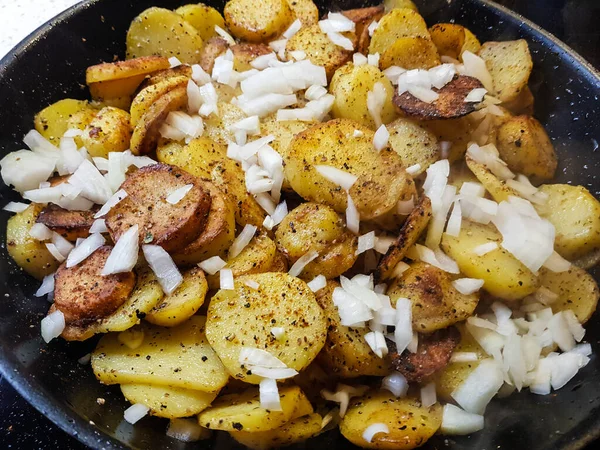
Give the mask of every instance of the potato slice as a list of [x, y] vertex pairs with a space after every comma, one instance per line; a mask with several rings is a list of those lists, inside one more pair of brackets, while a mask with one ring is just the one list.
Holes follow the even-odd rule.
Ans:
[[[439, 402], [428, 408], [421, 405], [420, 401], [412, 397], [396, 398], [391, 392], [382, 390], [369, 393], [363, 397], [354, 399], [340, 424], [340, 430], [343, 436], [355, 445], [370, 449], [410, 450], [422, 445], [440, 428], [442, 420], [442, 408]], [[375, 423], [383, 423], [388, 427], [389, 433], [380, 433], [375, 435], [370, 443], [363, 438], [364, 430]]]
[[213, 139], [214, 141], [227, 147], [229, 141], [235, 142], [234, 132], [230, 128], [233, 124], [247, 117], [243, 110], [232, 104], [220, 101], [217, 105], [218, 106], [219, 114], [212, 114], [204, 120], [205, 130], [203, 136]]
[[312, 413], [313, 409], [309, 401], [298, 386], [291, 385], [279, 387], [282, 411], [272, 411], [261, 408], [258, 389], [254, 387], [247, 389], [243, 393], [225, 395], [218, 398], [211, 407], [199, 414], [198, 419], [199, 424], [206, 428], [233, 432], [242, 431], [250, 433], [263, 432], [275, 429], [283, 425], [296, 415], [296, 417]]
[[552, 143], [543, 126], [535, 118], [528, 116], [516, 116], [508, 119], [498, 128], [497, 146], [500, 156], [507, 164], [510, 169], [528, 176], [534, 177], [538, 180], [551, 180], [554, 176], [557, 166], [557, 157]]
[[250, 43], [240, 43], [230, 47], [234, 57], [234, 70], [241, 72], [253, 69], [250, 63], [259, 56], [271, 53], [273, 52], [270, 47], [264, 44]]
[[480, 102], [464, 102], [467, 96], [473, 89], [482, 88], [483, 86], [479, 80], [473, 77], [462, 75], [458, 75], [451, 81], [442, 88], [438, 90], [434, 88], [434, 90], [439, 96], [439, 98], [430, 103], [425, 102], [418, 99], [408, 92], [405, 92], [401, 94], [395, 93], [393, 99], [394, 105], [403, 113], [408, 116], [418, 120], [447, 119], [454, 119], [465, 115], [474, 111]]
[[208, 290], [208, 285], [203, 271], [197, 267], [189, 270], [183, 273], [183, 280], [180, 286], [170, 295], [164, 297], [144, 318], [152, 324], [169, 327], [176, 326], [184, 322], [190, 317], [194, 315], [203, 304]]
[[94, 221], [94, 211], [70, 211], [53, 204], [49, 204], [42, 209], [35, 223], [41, 223], [70, 241], [76, 241], [77, 238], [84, 238], [89, 235], [89, 229]]
[[440, 158], [438, 141], [434, 133], [427, 129], [422, 125], [407, 118], [399, 118], [387, 125], [387, 129], [390, 134], [388, 143], [392, 148], [400, 157], [404, 166], [409, 167], [419, 165], [420, 167], [413, 174], [415, 177], [425, 172], [429, 166], [435, 162]]
[[296, 443], [300, 443], [304, 442], [321, 431], [323, 418], [318, 413], [314, 413], [293, 419], [279, 427], [272, 430], [261, 432], [252, 432], [238, 431], [229, 433], [236, 441], [251, 449], [258, 450], [265, 450], [275, 448], [285, 447]]
[[228, 375], [220, 361], [206, 340], [205, 333], [205, 317], [195, 316], [177, 327], [165, 328], [144, 324], [140, 325], [144, 335], [143, 344], [132, 350], [120, 342], [115, 332], [102, 337], [92, 355], [92, 367], [95, 375], [103, 384], [148, 384], [196, 390], [209, 393], [216, 393], [227, 383]]
[[596, 310], [600, 294], [597, 283], [591, 275], [584, 270], [572, 265], [568, 271], [557, 273], [552, 272], [544, 268], [540, 269], [540, 282], [542, 286], [559, 295], [559, 297], [551, 306], [554, 313], [567, 310], [572, 310], [580, 323], [584, 324], [589, 320]]
[[292, 11], [294, 16], [301, 21], [303, 27], [308, 27], [317, 24], [319, 20], [319, 12], [317, 7], [315, 3], [311, 0], [287, 0], [288, 5]]
[[379, 358], [371, 349], [364, 337], [370, 329], [366, 328], [352, 328], [342, 325], [337, 308], [333, 303], [332, 295], [335, 288], [340, 287], [339, 282], [329, 279], [325, 287], [316, 292], [316, 298], [324, 313], [327, 318], [327, 338], [324, 346], [317, 358], [318, 363], [331, 375], [343, 378], [353, 378], [363, 376], [384, 376], [389, 373], [391, 362], [389, 358]]
[[382, 17], [371, 38], [369, 49], [370, 54], [379, 53], [381, 56], [398, 39], [404, 37], [420, 37], [430, 39], [429, 33], [424, 19], [415, 10], [406, 8], [397, 8], [392, 10]]
[[331, 113], [334, 118], [342, 118], [351, 119], [363, 125], [372, 129], [378, 128], [367, 106], [368, 92], [373, 91], [375, 83], [381, 83], [386, 90], [386, 98], [383, 104], [380, 116], [383, 123], [386, 124], [392, 121], [396, 115], [392, 99], [394, 95], [394, 87], [386, 76], [376, 67], [367, 64], [359, 66], [349, 63], [336, 70], [329, 87], [329, 91], [335, 98]]
[[130, 116], [126, 111], [113, 107], [104, 107], [98, 112], [85, 128], [80, 138], [83, 145], [92, 157], [102, 157], [107, 158], [109, 152], [122, 152], [129, 148], [132, 135], [132, 129], [130, 121]]
[[440, 59], [437, 48], [430, 39], [421, 37], [401, 37], [388, 47], [381, 56], [379, 67], [383, 70], [393, 66], [398, 66], [408, 70], [415, 69], [428, 69], [440, 65]]
[[6, 227], [6, 244], [8, 253], [18, 266], [36, 279], [41, 280], [46, 276], [56, 271], [60, 264], [47, 249], [43, 242], [37, 240], [30, 236], [31, 227], [35, 224], [44, 205], [32, 204], [23, 211], [9, 218]]
[[376, 280], [381, 281], [387, 280], [394, 277], [394, 270], [398, 264], [405, 256], [407, 252], [418, 240], [420, 236], [427, 227], [432, 215], [431, 202], [428, 197], [423, 196], [406, 220], [395, 242], [391, 245], [386, 253], [380, 261], [374, 274]]
[[138, 88], [138, 93], [144, 89], [149, 86], [171, 78], [180, 77], [185, 77], [190, 79], [192, 74], [192, 69], [190, 65], [183, 64], [178, 66], [158, 71], [148, 76], [144, 81]]
[[284, 254], [280, 251], [276, 251], [273, 261], [272, 265], [268, 271], [271, 272], [288, 272], [289, 266], [288, 260]]
[[472, 133], [475, 129], [469, 117], [463, 117], [458, 119], [436, 120], [430, 120], [423, 122], [423, 126], [435, 134], [439, 142], [447, 142], [451, 145], [446, 155], [441, 155], [442, 158], [447, 157], [451, 163], [461, 160], [466, 152], [468, 144], [472, 141], [471, 137]]
[[175, 10], [176, 13], [183, 17], [183, 19], [195, 27], [203, 41], [206, 41], [213, 37], [218, 36], [215, 30], [215, 26], [219, 26], [221, 28], [225, 29], [225, 22], [223, 17], [217, 9], [199, 2], [198, 4], [188, 4], [180, 7]]
[[229, 48], [229, 44], [223, 37], [217, 36], [219, 37], [214, 37], [208, 40], [202, 49], [200, 55], [200, 59], [199, 63], [203, 70], [204, 70], [208, 73], [212, 73], [213, 68], [215, 59], [223, 53]]
[[127, 400], [133, 404], [142, 404], [150, 408], [149, 414], [154, 416], [172, 419], [191, 416], [199, 413], [208, 407], [216, 397], [217, 393], [209, 393], [195, 390], [147, 384], [122, 384], [120, 387], [123, 394]]
[[393, 10], [391, 9], [404, 8], [411, 9], [418, 12], [418, 7], [414, 4], [412, 0], [384, 0], [384, 7], [386, 12]]
[[[207, 330], [207, 338], [232, 377], [257, 385], [261, 378], [245, 370], [239, 361], [240, 350], [244, 347], [259, 348], [268, 351], [289, 367], [299, 371], [308, 366], [317, 355], [323, 346], [327, 333], [325, 317], [312, 292], [304, 282], [285, 273], [276, 272], [242, 276], [235, 280], [235, 290], [220, 290], [211, 300], [208, 311]], [[282, 327], [286, 330], [284, 338], [278, 340], [270, 333], [271, 327]], [[246, 279], [259, 283], [259, 289], [251, 288], [245, 284]]]
[[183, 76], [172, 76], [151, 84], [143, 89], [136, 95], [131, 104], [130, 110], [131, 116], [131, 125], [135, 127], [147, 111], [149, 111], [153, 104], [159, 100], [163, 95], [176, 88], [185, 87], [187, 88], [189, 77]]
[[[457, 238], [444, 233], [441, 244], [443, 251], [456, 261], [462, 274], [467, 277], [480, 279], [484, 280], [484, 289], [494, 296], [510, 301], [521, 299], [537, 290], [540, 284], [538, 277], [512, 255], [500, 246], [503, 237], [493, 226], [480, 224], [468, 221], [463, 221], [460, 233]], [[472, 250], [480, 245], [496, 241], [498, 248], [481, 256], [476, 255]]]
[[168, 58], [174, 56], [178, 58], [182, 63], [190, 64], [199, 63], [199, 51], [202, 47], [203, 41], [195, 27], [174, 12], [163, 8], [153, 7], [145, 10], [132, 21], [127, 33], [126, 46], [126, 53], [128, 59], [144, 56], [156, 55]]
[[485, 61], [489, 72], [492, 77], [494, 89], [493, 95], [503, 102], [514, 100], [527, 85], [533, 66], [533, 64], [526, 39], [497, 42], [491, 41], [485, 42], [479, 51], [479, 56]]
[[514, 115], [523, 115], [532, 116], [534, 113], [534, 103], [535, 99], [529, 87], [527, 86], [521, 91], [517, 97], [512, 100], [503, 103], [502, 106], [504, 108]]
[[[370, 220], [384, 215], [395, 207], [403, 197], [407, 186], [413, 185], [412, 179], [407, 175], [398, 155], [392, 149], [386, 148], [377, 153], [373, 145], [374, 132], [353, 121], [346, 119], [337, 119], [315, 125], [295, 137], [290, 145], [285, 160], [285, 173], [293, 189], [306, 200], [326, 204], [340, 213], [345, 213], [347, 205], [347, 193], [336, 184], [323, 177], [316, 169], [317, 165], [331, 166], [337, 169], [351, 173], [358, 178], [351, 188], [349, 192], [362, 220]], [[354, 137], [355, 130], [362, 132], [362, 136]]]
[[284, 32], [287, 28], [294, 20], [294, 16], [286, 0], [230, 0], [225, 4], [224, 13], [225, 20], [227, 27], [236, 38], [251, 42], [268, 42]]
[[138, 122], [131, 137], [130, 147], [133, 154], [138, 155], [144, 155], [153, 152], [156, 148], [160, 136], [160, 127], [163, 123], [170, 112], [184, 108], [187, 104], [187, 94], [186, 87], [181, 86], [171, 90], [159, 98], [145, 113]]
[[75, 114], [85, 111], [92, 110], [95, 114], [97, 111], [91, 107], [87, 101], [71, 99], [63, 99], [50, 105], [37, 113], [34, 119], [34, 123], [35, 129], [53, 144], [58, 145], [62, 136], [69, 128], [69, 119]]
[[500, 179], [493, 174], [487, 167], [482, 164], [477, 162], [468, 156], [465, 158], [467, 166], [490, 194], [495, 201], [499, 203], [503, 201], [507, 201], [510, 196], [519, 196], [519, 194], [507, 185], [505, 181]]
[[473, 53], [477, 53], [481, 47], [479, 40], [466, 28], [460, 25], [452, 23], [438, 23], [429, 28], [431, 38], [438, 50], [440, 55], [448, 56], [460, 61], [463, 51], [469, 51]]

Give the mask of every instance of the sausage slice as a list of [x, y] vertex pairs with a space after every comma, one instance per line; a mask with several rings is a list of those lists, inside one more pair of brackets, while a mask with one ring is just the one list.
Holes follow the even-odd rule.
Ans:
[[88, 236], [90, 228], [94, 221], [94, 211], [75, 211], [67, 210], [54, 204], [48, 204], [40, 213], [35, 222], [41, 223], [71, 241], [75, 241], [78, 238], [84, 238]]
[[[122, 234], [135, 224], [139, 226], [140, 244], [160, 245], [169, 252], [179, 250], [197, 238], [205, 228], [211, 205], [211, 198], [209, 192], [203, 188], [200, 180], [177, 167], [164, 164], [157, 164], [144, 167], [129, 175], [121, 187], [127, 192], [128, 196], [111, 209], [106, 216], [106, 224], [112, 238], [116, 242]], [[193, 186], [177, 204], [170, 204], [166, 199], [174, 191], [187, 185]]]
[[136, 276], [134, 272], [120, 273], [107, 276], [101, 275], [102, 270], [112, 250], [112, 246], [102, 246], [81, 263], [68, 269], [65, 264], [61, 265], [55, 275], [54, 307], [63, 312], [67, 324], [82, 325], [108, 316], [120, 307], [129, 297], [136, 283]]
[[448, 363], [452, 353], [460, 341], [461, 336], [456, 327], [449, 327], [435, 332], [429, 335], [419, 335], [419, 341], [416, 353], [412, 353], [407, 350], [400, 355], [396, 352], [394, 344], [390, 344], [390, 353], [394, 369], [402, 374], [410, 382], [419, 382], [445, 367]]

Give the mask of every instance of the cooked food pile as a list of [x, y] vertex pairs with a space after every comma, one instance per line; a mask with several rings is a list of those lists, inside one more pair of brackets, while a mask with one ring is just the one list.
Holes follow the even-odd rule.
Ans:
[[9, 153], [0, 161], [2, 179], [28, 202], [11, 202], [3, 209], [16, 213], [7, 221], [7, 249], [17, 265], [42, 283], [36, 294], [53, 302], [41, 324], [42, 339], [84, 340], [102, 335], [91, 357], [91, 369], [101, 384], [118, 384], [131, 405], [123, 419], [133, 424], [148, 414], [169, 419], [168, 436], [190, 442], [224, 432], [251, 449], [268, 449], [301, 442], [338, 427], [345, 439], [363, 448], [411, 449], [422, 445], [436, 433], [461, 436], [483, 429], [486, 406], [496, 396], [518, 395], [524, 389], [543, 396], [563, 387], [587, 364], [592, 350], [582, 326], [597, 309], [598, 285], [586, 271], [600, 260], [600, 203], [582, 186], [551, 183], [557, 169], [557, 156], [547, 132], [532, 115], [534, 98], [527, 85], [533, 66], [526, 40], [481, 43], [466, 26], [448, 22], [428, 27], [410, 0], [390, 0], [379, 6], [320, 15], [312, 0], [229, 0], [222, 13], [204, 4], [190, 4], [173, 11], [154, 6], [133, 19], [126, 37], [126, 60], [93, 65], [85, 72], [91, 100], [62, 99], [40, 111], [23, 141], [27, 148]]

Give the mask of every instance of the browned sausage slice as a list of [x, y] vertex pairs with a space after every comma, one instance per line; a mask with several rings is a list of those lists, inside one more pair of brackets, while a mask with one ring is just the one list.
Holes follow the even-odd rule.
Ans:
[[64, 209], [54, 204], [48, 204], [40, 213], [35, 222], [41, 223], [71, 241], [88, 236], [90, 228], [94, 221], [94, 211], [73, 211]]
[[473, 77], [462, 75], [458, 75], [441, 89], [432, 88], [439, 94], [439, 98], [431, 103], [423, 102], [407, 92], [401, 94], [395, 93], [393, 99], [393, 103], [400, 112], [412, 118], [419, 120], [450, 119], [461, 117], [474, 111], [480, 102], [466, 102], [464, 101], [468, 94], [474, 89], [483, 87], [482, 83], [477, 79]]
[[439, 330], [429, 335], [419, 335], [419, 341], [416, 353], [412, 353], [406, 350], [400, 355], [398, 355], [393, 344], [390, 345], [390, 353], [394, 369], [401, 373], [410, 382], [419, 382], [445, 367], [448, 363], [452, 353], [460, 341], [460, 332], [454, 327], [450, 327], [445, 329]]
[[81, 263], [68, 269], [65, 264], [61, 265], [55, 275], [54, 307], [64, 313], [66, 324], [73, 324], [82, 325], [108, 316], [120, 307], [128, 298], [136, 284], [136, 276], [134, 272], [121, 273], [105, 276], [101, 275], [102, 270], [112, 250], [112, 246], [102, 246]]
[[[112, 238], [116, 242], [120, 236], [136, 223], [139, 227], [140, 243], [159, 245], [169, 252], [181, 249], [198, 237], [204, 230], [211, 205], [211, 198], [209, 192], [203, 188], [201, 180], [174, 166], [163, 164], [157, 164], [141, 168], [130, 175], [121, 186], [129, 195], [109, 211], [106, 217], [106, 224]], [[167, 203], [167, 197], [176, 190], [187, 185], [193, 186], [177, 204]]]

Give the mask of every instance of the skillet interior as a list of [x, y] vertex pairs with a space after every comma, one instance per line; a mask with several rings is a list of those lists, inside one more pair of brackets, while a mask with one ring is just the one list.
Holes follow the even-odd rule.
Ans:
[[[89, 367], [80, 366], [75, 360], [93, 349], [94, 343], [70, 344], [54, 341], [49, 347], [42, 343], [38, 325], [49, 305], [44, 301], [33, 297], [37, 284], [19, 270], [6, 253], [4, 238], [8, 213], [1, 211], [0, 232], [2, 236], [0, 266], [0, 368], [4, 375], [28, 401], [63, 429], [93, 448], [192, 448], [164, 436], [164, 421], [148, 417], [133, 427], [121, 419], [127, 405], [118, 388], [101, 386], [94, 378]], [[513, 14], [485, 0], [416, 0], [428, 24], [453, 20], [469, 27], [482, 41], [526, 38], [534, 60], [534, 71], [530, 84], [536, 98], [536, 116], [547, 128], [560, 158], [558, 181], [580, 183], [600, 198], [600, 153], [596, 139], [600, 140], [599, 104], [600, 78], [584, 61], [550, 36]], [[171, 9], [188, 2], [179, 0], [91, 0], [68, 11], [36, 31], [0, 63], [0, 146], [3, 154], [22, 148], [21, 138], [31, 128], [33, 115], [41, 108], [64, 97], [85, 98], [84, 70], [89, 65], [123, 56], [125, 33], [131, 19], [145, 8], [159, 4]], [[590, 364], [556, 395], [537, 396], [526, 393], [491, 402], [486, 417], [486, 429], [470, 437], [448, 439], [436, 437], [424, 448], [484, 449], [499, 448], [523, 449], [580, 448], [600, 435], [600, 360], [593, 355]], [[307, 442], [306, 448], [354, 448], [335, 432]], [[322, 11], [363, 6], [369, 2], [347, 0], [335, 2], [316, 0]], [[597, 352], [600, 333], [600, 317], [596, 314], [588, 324], [586, 338]], [[195, 444], [195, 448], [239, 448], [224, 435], [210, 444]], [[2, 184], [0, 193], [2, 205], [19, 197]], [[204, 1], [222, 10], [223, 1]], [[107, 399], [104, 407], [95, 403], [98, 396]], [[593, 274], [599, 279], [600, 269]]]

